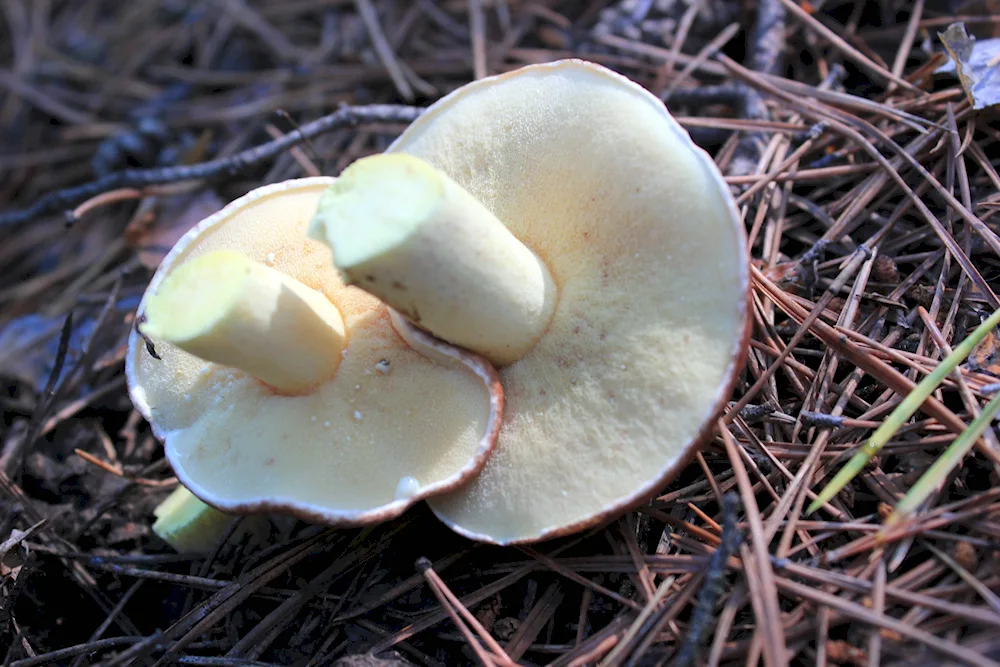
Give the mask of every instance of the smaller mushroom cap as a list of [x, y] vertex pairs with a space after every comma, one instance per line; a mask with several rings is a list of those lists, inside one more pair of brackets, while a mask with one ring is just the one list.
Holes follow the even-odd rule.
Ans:
[[492, 367], [479, 358], [444, 344], [399, 322], [406, 339], [395, 330], [387, 307], [359, 289], [344, 286], [333, 267], [329, 248], [306, 237], [307, 226], [321, 195], [334, 178], [311, 178], [284, 182], [253, 191], [191, 229], [170, 252], [152, 280], [139, 310], [170, 274], [189, 261], [216, 251], [238, 252], [289, 277], [328, 300], [342, 315], [346, 341], [335, 375], [303, 395], [283, 395], [240, 370], [205, 361], [153, 336], [151, 341], [161, 359], [152, 358], [138, 332], [130, 338], [126, 366], [130, 395], [139, 412], [149, 421], [180, 481], [204, 502], [225, 512], [279, 511], [328, 525], [360, 524], [392, 519], [418, 500], [456, 487], [482, 468], [497, 438], [503, 393]]

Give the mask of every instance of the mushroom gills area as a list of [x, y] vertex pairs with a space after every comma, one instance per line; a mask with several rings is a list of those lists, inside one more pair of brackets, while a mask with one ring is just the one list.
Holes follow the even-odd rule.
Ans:
[[480, 449], [490, 412], [490, 397], [484, 381], [469, 369], [432, 362], [406, 344], [393, 329], [386, 306], [357, 288], [345, 287], [334, 270], [328, 248], [304, 235], [320, 196], [333, 179], [309, 179], [316, 185], [265, 197], [202, 229], [197, 241], [171, 260], [170, 271], [181, 263], [214, 250], [233, 250], [282, 272], [326, 296], [343, 315], [347, 344], [335, 376], [304, 396], [280, 396], [240, 371], [201, 360], [166, 342], [153, 339], [162, 361], [151, 358], [140, 344], [131, 349], [140, 402], [147, 405], [178, 477], [198, 496], [221, 509], [236, 511], [280, 508], [327, 523], [348, 521], [418, 494], [468, 468]]
[[436, 105], [412, 125], [389, 150], [414, 154], [445, 172], [485, 205], [518, 239], [545, 261], [559, 290], [558, 304], [547, 333], [522, 359], [500, 370], [505, 392], [505, 416], [498, 447], [481, 474], [462, 489], [428, 500], [439, 517], [464, 535], [500, 543], [536, 540], [587, 525], [649, 495], [681, 461], [726, 396], [745, 326], [746, 272], [741, 230], [714, 166], [649, 93], [602, 68], [572, 62], [534, 67], [469, 85]]

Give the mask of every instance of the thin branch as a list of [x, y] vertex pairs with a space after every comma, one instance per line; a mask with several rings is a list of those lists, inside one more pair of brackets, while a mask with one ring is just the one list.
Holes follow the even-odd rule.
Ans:
[[376, 123], [409, 124], [423, 112], [421, 108], [398, 105], [370, 105], [358, 107], [345, 107], [305, 125], [289, 134], [230, 156], [192, 165], [119, 171], [89, 183], [49, 193], [26, 208], [0, 213], [0, 227], [26, 223], [43, 216], [76, 206], [82, 202], [103, 193], [124, 188], [139, 188], [183, 181], [212, 179], [223, 176], [233, 176], [269, 161], [290, 148], [332, 130]]

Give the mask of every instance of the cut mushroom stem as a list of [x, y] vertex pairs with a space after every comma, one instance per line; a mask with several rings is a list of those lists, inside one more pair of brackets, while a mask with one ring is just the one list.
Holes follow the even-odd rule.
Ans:
[[339, 311], [323, 294], [278, 271], [232, 251], [215, 251], [190, 259], [166, 277], [146, 304], [143, 333], [173, 344], [204, 360], [235, 368], [248, 374], [283, 394], [303, 394], [332, 377], [338, 368], [345, 341], [345, 327]]
[[156, 519], [152, 527], [153, 532], [180, 553], [202, 553], [211, 551], [221, 539], [234, 517], [218, 511], [201, 501], [183, 486], [179, 486], [153, 511]]
[[367, 157], [352, 164], [323, 196], [309, 232], [311, 236], [332, 246], [335, 264], [347, 281], [380, 298], [415, 324], [442, 339], [482, 355], [501, 367], [522, 358], [545, 332], [556, 304], [556, 289], [547, 267], [500, 222], [487, 208], [444, 173], [414, 156], [396, 153]]

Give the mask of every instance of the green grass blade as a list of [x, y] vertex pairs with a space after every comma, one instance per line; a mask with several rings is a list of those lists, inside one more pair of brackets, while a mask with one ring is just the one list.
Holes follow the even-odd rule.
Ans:
[[932, 493], [969, 452], [1000, 410], [1000, 394], [996, 394], [973, 422], [955, 440], [921, 477], [896, 506], [894, 511], [886, 521], [888, 526], [905, 518], [919, 507]]
[[866, 443], [824, 488], [806, 510], [806, 514], [813, 513], [839, 493], [868, 463], [919, 408], [944, 380], [1000, 322], [1000, 311], [996, 311], [959, 345], [929, 374], [922, 380], [885, 420]]

